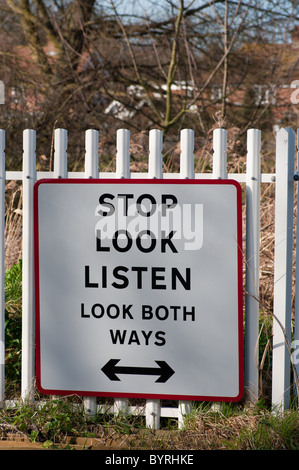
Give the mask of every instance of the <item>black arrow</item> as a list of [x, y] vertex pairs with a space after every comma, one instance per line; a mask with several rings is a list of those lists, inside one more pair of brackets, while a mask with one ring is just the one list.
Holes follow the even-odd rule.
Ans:
[[115, 374], [125, 374], [129, 375], [133, 374], [144, 375], [159, 375], [158, 379], [154, 382], [164, 383], [175, 373], [171, 367], [164, 361], [154, 361], [158, 364], [159, 368], [149, 367], [119, 366], [115, 365], [121, 360], [119, 359], [110, 359], [101, 369], [106, 376], [112, 381], [120, 381], [119, 377]]

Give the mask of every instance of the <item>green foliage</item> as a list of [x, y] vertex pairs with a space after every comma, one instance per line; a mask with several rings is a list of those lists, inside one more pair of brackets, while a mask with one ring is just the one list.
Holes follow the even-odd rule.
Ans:
[[5, 280], [5, 344], [6, 348], [5, 355], [5, 367], [6, 381], [10, 386], [19, 387], [21, 372], [21, 341], [22, 319], [22, 259], [17, 264], [13, 265], [6, 273]]
[[[145, 423], [136, 416], [121, 414], [119, 416], [98, 414], [92, 418], [85, 414], [82, 401], [79, 397], [73, 396], [45, 400], [29, 405], [24, 403], [11, 409], [0, 409], [0, 423], [5, 423], [4, 429], [8, 432], [24, 433], [33, 442], [40, 443], [45, 449], [54, 449], [63, 448], [71, 451], [81, 438], [81, 449], [84, 449], [89, 438], [106, 448], [131, 450], [135, 449], [208, 450], [299, 450], [299, 422], [297, 409], [278, 415], [260, 405], [249, 409], [244, 408], [235, 404], [224, 404], [217, 412], [206, 403], [194, 410], [187, 420], [182, 430], [177, 430], [177, 421], [174, 420], [172, 426], [157, 431], [150, 429], [144, 429]], [[2, 437], [0, 425], [0, 439]]]
[[54, 443], [63, 440], [64, 436], [77, 436], [78, 432], [82, 432], [88, 428], [87, 419], [82, 407], [77, 404], [71, 398], [63, 399], [48, 400], [42, 403], [41, 402], [36, 405], [29, 405], [25, 403], [12, 409], [0, 412], [0, 423], [2, 414], [2, 421], [4, 420], [11, 425], [13, 429], [20, 431], [28, 436], [32, 442], [40, 442], [44, 443], [46, 447], [52, 447]]

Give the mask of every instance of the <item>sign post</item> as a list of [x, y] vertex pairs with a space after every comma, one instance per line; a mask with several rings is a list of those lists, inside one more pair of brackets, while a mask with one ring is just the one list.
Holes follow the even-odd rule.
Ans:
[[95, 180], [53, 179], [37, 181], [34, 194], [35, 219], [36, 327], [36, 364], [37, 384], [40, 392], [52, 394], [76, 394], [95, 396], [162, 398], [190, 400], [238, 401], [243, 393], [243, 350], [241, 195], [240, 185], [232, 180], [175, 180], [127, 179]]

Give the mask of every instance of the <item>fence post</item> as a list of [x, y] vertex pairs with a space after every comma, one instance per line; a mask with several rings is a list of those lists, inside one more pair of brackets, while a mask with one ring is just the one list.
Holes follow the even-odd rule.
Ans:
[[1, 129], [0, 132], [0, 406], [4, 399], [5, 391], [5, 152], [5, 131]]
[[118, 129], [117, 134], [117, 143], [116, 166], [116, 178], [130, 178], [130, 153], [129, 155], [130, 147], [130, 131], [125, 129]]
[[99, 132], [94, 129], [88, 129], [85, 134], [85, 178], [99, 178], [98, 159], [98, 154]]
[[34, 298], [34, 252], [33, 229], [33, 189], [36, 178], [36, 158], [35, 154], [36, 146], [36, 131], [29, 129], [23, 131], [23, 250], [22, 273], [22, 374], [21, 379], [22, 399], [30, 402], [34, 401], [34, 385], [33, 381], [35, 374], [35, 354], [34, 309], [35, 305]]
[[67, 130], [58, 128], [59, 129], [55, 129], [54, 138], [54, 178], [67, 178], [68, 174], [67, 167]]
[[[218, 128], [213, 131], [213, 179], [226, 179], [227, 177], [227, 129]], [[213, 411], [220, 411], [223, 403], [216, 402], [212, 406]]]
[[214, 130], [213, 135], [213, 179], [227, 179], [227, 130], [219, 128]]
[[54, 170], [53, 174], [54, 178], [68, 178], [67, 159], [67, 152], [68, 134], [67, 130], [61, 128], [57, 128], [54, 132]]
[[296, 351], [299, 347], [299, 193], [298, 189], [299, 169], [299, 129], [297, 129], [297, 174], [296, 178], [297, 182], [297, 206], [296, 229], [296, 267], [295, 290], [295, 314], [294, 337], [294, 345], [293, 360], [293, 364], [295, 368], [295, 387], [297, 396], [297, 400], [299, 400], [299, 357], [297, 351]]
[[245, 298], [245, 381], [246, 397], [249, 402], [257, 402], [258, 398], [258, 384], [259, 372], [258, 368], [259, 360], [258, 348], [259, 328], [259, 251], [260, 229], [260, 194], [261, 172], [260, 156], [261, 142], [261, 131], [254, 129], [250, 129], [247, 133], [247, 155], [246, 178], [246, 275]]
[[[162, 165], [163, 134], [161, 130], [156, 129], [152, 129], [149, 133], [149, 141], [148, 178], [163, 178]], [[160, 425], [161, 408], [161, 404], [159, 399], [146, 399], [146, 426], [155, 430], [159, 429]]]
[[[116, 139], [116, 174], [117, 178], [130, 178], [130, 131], [125, 129], [118, 129]], [[114, 398], [114, 408], [113, 410], [115, 414], [126, 412], [128, 408], [128, 400], [125, 398]]]
[[[187, 179], [194, 179], [194, 131], [190, 129], [183, 129], [180, 134], [180, 145], [181, 149], [180, 160], [180, 178]], [[192, 401], [179, 401], [178, 410], [178, 426], [180, 430], [183, 427], [184, 421], [186, 415], [191, 413], [192, 409]]]
[[180, 160], [180, 178], [187, 179], [192, 179], [195, 177], [194, 168], [194, 131], [190, 129], [183, 129], [180, 134], [180, 145], [181, 149]]
[[163, 139], [163, 135], [161, 131], [156, 129], [152, 129], [149, 133], [149, 148], [148, 171], [148, 178], [163, 178], [162, 165], [162, 155]]
[[293, 243], [293, 221], [294, 199], [294, 166], [295, 144], [295, 133], [291, 128], [282, 129], [277, 133], [276, 144], [276, 173], [275, 216], [275, 250], [274, 279], [274, 302], [273, 325], [273, 346], [272, 369], [272, 407], [278, 411], [283, 411], [284, 408], [288, 409], [290, 402], [290, 356], [291, 318], [292, 296], [292, 265]]
[[[99, 131], [92, 129], [88, 129], [85, 134], [85, 178], [98, 178], [99, 174], [98, 165], [98, 147]], [[91, 416], [96, 416], [97, 408], [97, 397], [92, 397], [87, 396], [83, 397], [84, 407], [87, 414]]]

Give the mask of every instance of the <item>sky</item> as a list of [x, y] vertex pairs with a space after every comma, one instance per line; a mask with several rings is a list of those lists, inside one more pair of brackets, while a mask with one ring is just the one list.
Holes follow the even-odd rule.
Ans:
[[[242, 4], [245, 11], [249, 5], [249, 18], [251, 13], [258, 13], [255, 18], [259, 17], [260, 27], [262, 28], [263, 22], [267, 11], [277, 12], [280, 17], [276, 16], [277, 22], [273, 23], [273, 35], [277, 42], [290, 40], [286, 35], [286, 30], [292, 29], [295, 24], [299, 24], [299, 4], [298, 0], [243, 0]], [[148, 16], [149, 19], [154, 19], [161, 20], [165, 16], [165, 12], [168, 11], [168, 17], [173, 16], [170, 14], [171, 8], [171, 4], [179, 6], [181, 0], [112, 0], [115, 6], [119, 15], [122, 16], [122, 20], [125, 24], [126, 20], [122, 15], [128, 15], [128, 17], [133, 14], [144, 16]], [[213, 4], [213, 0], [185, 0], [185, 7], [191, 6], [191, 8], [195, 8], [201, 5]], [[111, 9], [111, 0], [106, 0], [101, 3]], [[234, 13], [237, 3], [235, 0], [230, 10]], [[215, 10], [219, 13], [220, 2], [215, 6]], [[211, 17], [215, 14], [210, 9]], [[175, 15], [177, 11], [172, 12]], [[207, 8], [205, 12], [209, 12]], [[204, 11], [200, 13], [204, 14]]]

